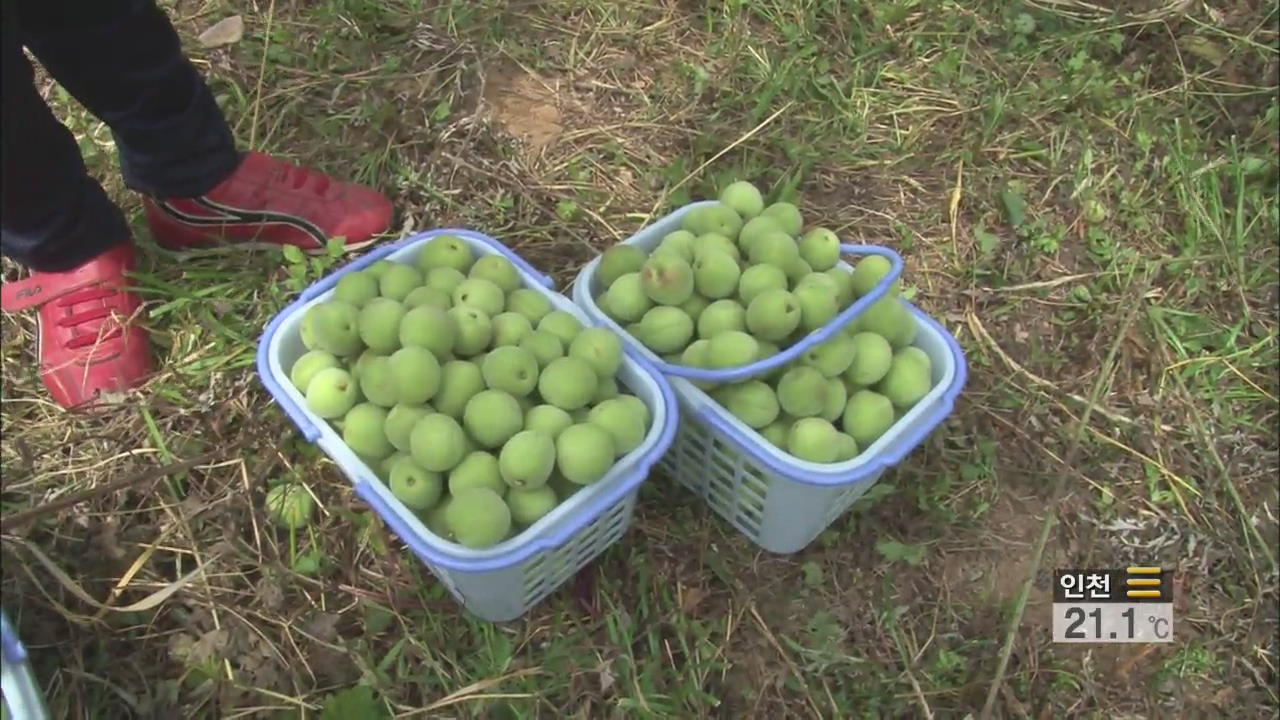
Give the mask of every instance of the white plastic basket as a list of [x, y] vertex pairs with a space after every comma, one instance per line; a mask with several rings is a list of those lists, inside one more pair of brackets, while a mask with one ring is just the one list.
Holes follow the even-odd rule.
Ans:
[[[594, 258], [579, 274], [573, 288], [574, 301], [597, 323], [618, 331], [632, 355], [649, 359], [670, 381], [678, 399], [683, 421], [672, 448], [659, 464], [660, 469], [703, 499], [714, 511], [766, 551], [787, 555], [802, 550], [890, 469], [912, 452], [951, 412], [968, 376], [963, 352], [951, 334], [915, 306], [905, 302], [919, 326], [914, 344], [931, 357], [933, 389], [876, 441], [851, 460], [824, 465], [801, 460], [784, 453], [732, 415], [686, 378], [734, 382], [786, 364], [857, 317], [867, 306], [882, 297], [901, 270], [901, 261], [894, 252], [871, 246], [842, 245], [845, 253], [888, 255], [896, 268], [877, 288], [799, 344], [758, 363], [725, 371], [710, 371], [667, 364], [601, 310], [594, 299], [602, 290], [594, 277], [601, 258]], [[668, 215], [623, 241], [650, 252], [669, 233], [679, 229], [684, 214], [707, 203], [694, 203]]]
[[618, 383], [645, 403], [651, 414], [651, 427], [643, 443], [619, 461], [605, 477], [579, 491], [520, 534], [491, 548], [475, 551], [447, 541], [430, 532], [415, 514], [401, 504], [368, 466], [353, 453], [328, 423], [308, 410], [304, 399], [287, 377], [294, 361], [306, 351], [300, 336], [301, 319], [311, 306], [329, 299], [339, 278], [382, 259], [413, 263], [421, 246], [437, 235], [451, 234], [466, 240], [476, 254], [497, 254], [507, 257], [519, 270], [526, 286], [542, 292], [557, 309], [568, 311], [589, 327], [591, 318], [564, 296], [552, 291], [555, 283], [492, 237], [464, 229], [441, 229], [417, 234], [373, 251], [312, 285], [269, 323], [259, 344], [258, 370], [264, 384], [308, 441], [316, 443], [344, 471], [358, 493], [470, 613], [492, 622], [510, 621], [524, 614], [621, 537], [628, 528], [639, 489], [654, 464], [672, 444], [678, 419], [678, 405], [670, 384], [646, 360], [626, 355], [617, 375]]
[[7, 614], [0, 613], [0, 692], [7, 720], [47, 720], [48, 714], [44, 699], [28, 661], [27, 651], [10, 622]]

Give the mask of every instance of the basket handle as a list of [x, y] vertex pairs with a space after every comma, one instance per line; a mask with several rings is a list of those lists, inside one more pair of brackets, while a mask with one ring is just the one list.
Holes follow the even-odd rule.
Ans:
[[518, 254], [496, 239], [482, 233], [468, 230], [447, 230], [433, 231], [425, 235], [449, 234], [462, 235], [478, 241], [488, 246], [509, 260], [523, 273], [533, 278], [538, 283], [550, 290], [555, 290], [555, 279], [539, 271]]
[[887, 258], [891, 264], [890, 272], [871, 291], [836, 315], [834, 319], [821, 328], [810, 333], [793, 345], [770, 357], [749, 364], [727, 369], [712, 370], [668, 363], [658, 358], [652, 362], [662, 373], [694, 381], [721, 383], [732, 383], [762, 374], [790, 363], [812, 348], [828, 340], [886, 295], [903, 272], [904, 263], [902, 257], [893, 250], [881, 246], [841, 244], [842, 254], [877, 255]]
[[459, 228], [448, 228], [417, 233], [373, 249], [311, 285], [300, 294], [299, 298], [269, 322], [259, 342], [257, 364], [261, 380], [308, 442], [315, 443], [320, 437], [320, 431], [301, 409], [274, 379], [269, 371], [268, 347], [272, 338], [286, 317], [300, 311], [302, 306], [333, 288], [343, 276], [362, 270], [409, 245], [435, 236], [448, 234], [459, 235], [486, 245], [513, 263], [522, 274], [549, 290], [555, 290], [555, 280], [539, 271], [501, 242], [483, 233]]
[[363, 269], [408, 245], [441, 235], [461, 235], [485, 245], [510, 261], [523, 274], [531, 278], [538, 284], [548, 289], [555, 290], [555, 279], [539, 271], [504, 244], [490, 236], [476, 231], [459, 228], [446, 228], [417, 233], [374, 249], [347, 264], [308, 287], [300, 296], [303, 301], [309, 301], [333, 288], [343, 276]]

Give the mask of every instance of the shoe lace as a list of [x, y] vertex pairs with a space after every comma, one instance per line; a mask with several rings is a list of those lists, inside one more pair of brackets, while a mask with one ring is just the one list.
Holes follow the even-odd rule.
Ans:
[[[79, 349], [119, 337], [123, 334], [124, 328], [120, 322], [110, 323], [105, 322], [117, 314], [111, 302], [103, 302], [121, 294], [118, 290], [101, 286], [93, 286], [71, 292], [52, 301], [56, 307], [64, 308], [67, 313], [56, 320], [57, 327], [72, 330], [73, 335], [64, 345], [69, 349]], [[87, 308], [76, 308], [87, 304], [92, 304]]]
[[308, 168], [283, 161], [277, 161], [277, 165], [271, 177], [273, 182], [293, 190], [300, 190], [310, 185], [318, 192], [322, 192], [329, 185], [329, 178], [323, 174]]

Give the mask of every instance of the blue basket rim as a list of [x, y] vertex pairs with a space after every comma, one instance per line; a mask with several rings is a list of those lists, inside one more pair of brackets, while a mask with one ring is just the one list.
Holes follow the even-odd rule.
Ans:
[[[887, 258], [891, 265], [890, 272], [870, 291], [842, 310], [824, 326], [807, 334], [797, 342], [771, 356], [745, 365], [724, 369], [697, 368], [668, 362], [662, 358], [648, 358], [659, 371], [665, 375], [695, 381], [730, 383], [760, 375], [783, 366], [797, 359], [807, 351], [831, 338], [845, 326], [862, 315], [867, 309], [887, 295], [904, 270], [904, 259], [895, 251], [884, 246], [841, 242], [841, 255], [873, 255]], [[603, 255], [599, 254], [584, 266], [575, 280], [575, 302], [580, 305], [588, 305], [593, 319], [623, 334], [624, 339], [632, 339], [625, 328], [602, 312], [591, 293], [590, 286]], [[695, 209], [719, 204], [717, 200], [705, 200], [684, 205], [635, 232], [617, 244], [633, 244], [637, 238], [659, 224], [673, 222]], [[583, 288], [581, 299], [577, 295], [579, 285]]]
[[[726, 419], [727, 413], [686, 377], [671, 376], [678, 395], [698, 397], [701, 405], [692, 413], [694, 417], [726, 436], [759, 463], [777, 475], [808, 485], [827, 487], [853, 484], [895, 465], [922, 443], [927, 436], [953, 412], [955, 403], [967, 382], [968, 372], [965, 354], [952, 334], [926, 313], [909, 301], [900, 299], [917, 320], [942, 339], [952, 362], [952, 377], [948, 386], [934, 398], [932, 410], [920, 417], [912, 429], [893, 439], [887, 454], [876, 456], [863, 453], [848, 462], [832, 464], [830, 471], [798, 466], [764, 449], [765, 439], [750, 429], [745, 433]], [[590, 285], [602, 255], [597, 255], [580, 272], [573, 283], [573, 296], [576, 303], [587, 311], [594, 321], [606, 324], [621, 332], [629, 354], [654, 361], [637, 340], [603, 312], [592, 297]], [[684, 206], [637, 231], [621, 243], [630, 243], [660, 223], [672, 222], [692, 208], [713, 204], [717, 201], [704, 201]], [[826, 329], [840, 329], [849, 321], [838, 317]], [[653, 362], [655, 368], [672, 367]]]
[[[624, 361], [656, 388], [661, 412], [652, 412], [655, 425], [662, 416], [662, 424], [655, 436], [652, 428], [645, 443], [653, 443], [639, 455], [628, 455], [629, 469], [617, 479], [600, 481], [617, 483], [608, 490], [584, 496], [571, 518], [553, 530], [547, 529], [510, 548], [482, 557], [471, 557], [477, 553], [440, 539], [440, 548], [422, 536], [430, 531], [411, 513], [394, 511], [389, 491], [372, 473], [350, 477], [359, 468], [340, 465], [358, 493], [409, 548], [429, 565], [466, 573], [494, 572], [522, 563], [536, 554], [562, 547], [587, 525], [630, 494], [635, 492], [648, 475], [651, 467], [673, 442], [680, 413], [673, 387], [647, 360], [625, 353]], [[470, 229], [444, 228], [415, 233], [377, 248], [312, 284], [269, 321], [259, 342], [257, 357], [258, 374], [265, 387], [309, 442], [320, 445], [332, 460], [335, 448], [326, 447], [320, 429], [296, 405], [276, 379], [271, 362], [271, 349], [280, 328], [287, 320], [336, 285], [341, 277], [433, 237], [450, 233], [484, 245], [513, 261], [530, 287], [539, 288], [554, 302], [557, 298], [587, 326], [599, 326], [590, 315], [564, 295], [552, 291], [554, 280], [537, 271], [498, 240]], [[463, 553], [447, 550], [444, 546], [458, 547]], [[620, 463], [612, 472], [624, 469]]]
[[[955, 369], [951, 381], [944, 391], [937, 396], [936, 405], [915, 424], [892, 441], [890, 452], [884, 454], [860, 455], [845, 463], [832, 464], [830, 471], [819, 471], [797, 466], [764, 449], [765, 439], [755, 432], [745, 433], [725, 420], [724, 411], [708, 398], [707, 404], [697, 410], [694, 416], [728, 438], [755, 461], [777, 475], [805, 485], [828, 487], [855, 484], [899, 464], [912, 452], [954, 411], [955, 403], [967, 383], [968, 373], [963, 351], [951, 333], [918, 308], [907, 303], [918, 319], [928, 324], [943, 340], [955, 362]], [[689, 391], [703, 393], [690, 383]]]

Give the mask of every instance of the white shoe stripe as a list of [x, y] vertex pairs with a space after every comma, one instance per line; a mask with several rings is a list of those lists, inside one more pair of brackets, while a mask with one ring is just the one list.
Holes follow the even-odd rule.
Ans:
[[239, 217], [252, 216], [261, 216], [271, 222], [287, 224], [297, 226], [312, 236], [320, 247], [324, 247], [328, 239], [328, 235], [316, 225], [305, 218], [285, 213], [279, 213], [271, 211], [261, 211], [249, 210], [219, 203], [206, 197], [201, 197], [196, 200], [199, 204]]
[[222, 213], [220, 217], [197, 216], [184, 211], [163, 200], [157, 200], [156, 205], [164, 212], [180, 221], [194, 226], [209, 227], [233, 225], [283, 225], [296, 228], [307, 234], [316, 244], [318, 249], [324, 249], [329, 237], [319, 227], [304, 218], [284, 213], [248, 210], [220, 204], [203, 198], [197, 198], [194, 202]]

